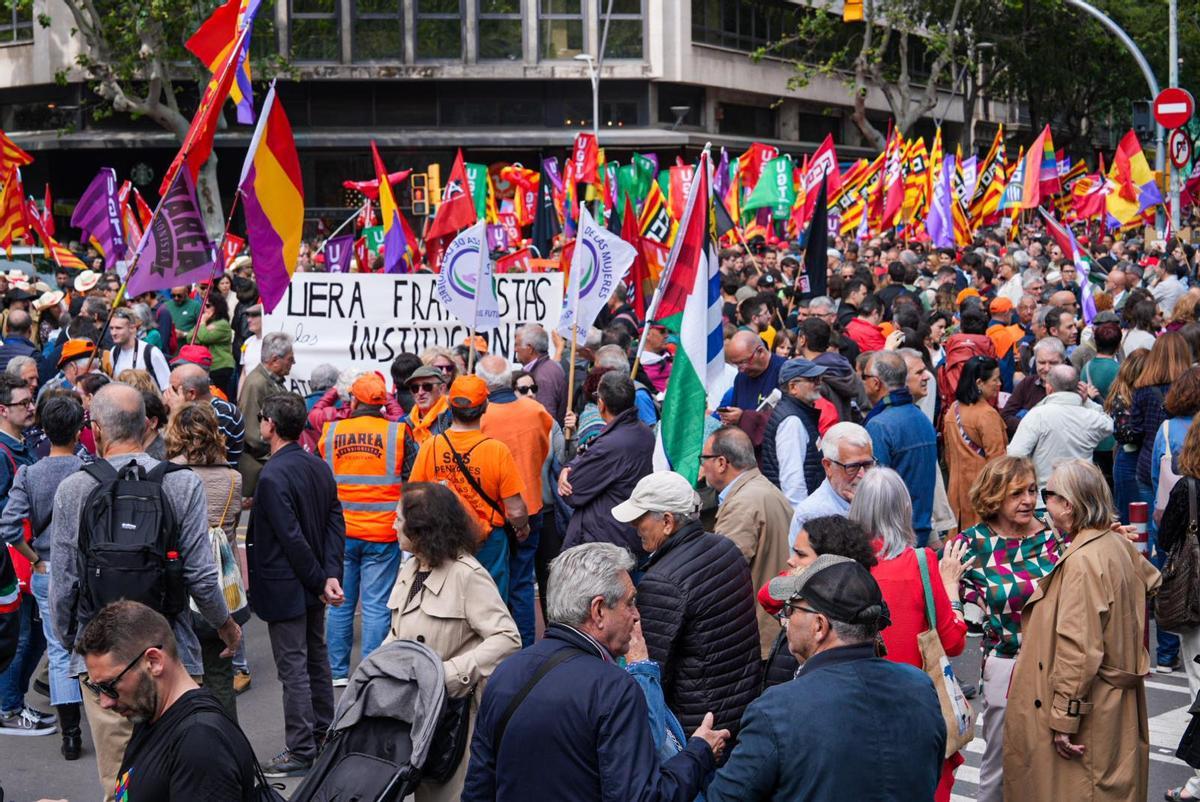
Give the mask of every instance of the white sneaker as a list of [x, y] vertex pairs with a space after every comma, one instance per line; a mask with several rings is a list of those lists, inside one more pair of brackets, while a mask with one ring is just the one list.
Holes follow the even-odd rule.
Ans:
[[8, 715], [0, 715], [0, 735], [35, 736], [49, 735], [56, 732], [56, 726], [52, 723], [43, 722], [31, 715], [28, 707]]
[[340, 678], [334, 678], [332, 681], [332, 686], [336, 688], [347, 687], [348, 685], [348, 677], [342, 677]]
[[55, 724], [58, 720], [54, 713], [43, 712], [27, 705], [22, 709], [31, 717], [40, 723], [45, 724]]

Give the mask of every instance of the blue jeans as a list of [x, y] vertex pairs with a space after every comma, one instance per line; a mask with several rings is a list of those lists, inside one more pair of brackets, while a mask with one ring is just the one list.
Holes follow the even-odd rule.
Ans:
[[43, 632], [48, 656], [49, 669], [50, 700], [52, 705], [58, 705], [78, 703], [82, 701], [80, 685], [77, 678], [70, 673], [70, 654], [62, 645], [52, 627], [52, 615], [49, 596], [50, 586], [49, 564], [46, 573], [32, 573], [31, 588], [41, 615]]
[[18, 645], [13, 660], [6, 670], [0, 674], [0, 711], [9, 714], [24, 708], [24, 698], [31, 678], [45, 649], [45, 640], [40, 627], [34, 620], [37, 607], [34, 598], [29, 595], [23, 595], [21, 601]]
[[1113, 471], [1114, 500], [1119, 518], [1125, 524], [1129, 524], [1129, 503], [1141, 500], [1136, 476], [1137, 452], [1127, 452], [1119, 443], [1115, 450]]
[[532, 646], [536, 637], [535, 582], [534, 563], [542, 528], [542, 513], [540, 512], [530, 517], [530, 532], [525, 542], [519, 544], [516, 553], [510, 554], [508, 559], [509, 579], [509, 589], [508, 604], [520, 633], [523, 647]]
[[346, 600], [341, 606], [328, 608], [326, 627], [329, 658], [332, 675], [335, 679], [349, 677], [349, 660], [353, 643], [354, 617], [361, 593], [362, 616], [362, 643], [361, 658], [365, 659], [383, 640], [389, 631], [390, 617], [387, 601], [395, 583], [400, 564], [400, 549], [397, 542], [382, 543], [347, 537], [344, 558], [344, 572], [342, 585]]
[[475, 557], [494, 579], [501, 598], [507, 605], [509, 601], [509, 547], [507, 537], [502, 526], [493, 529], [490, 535], [477, 552]]

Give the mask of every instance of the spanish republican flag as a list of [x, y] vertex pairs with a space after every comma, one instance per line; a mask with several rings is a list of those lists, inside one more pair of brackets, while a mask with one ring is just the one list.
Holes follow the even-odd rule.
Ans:
[[1107, 176], [1111, 189], [1106, 200], [1107, 213], [1121, 225], [1125, 225], [1164, 200], [1155, 182], [1155, 176], [1148, 163], [1135, 133], [1131, 129], [1121, 140], [1114, 155], [1112, 166]]
[[249, 36], [240, 37], [241, 30], [252, 30], [255, 18], [262, 0], [228, 0], [223, 5], [219, 6], [192, 36], [185, 42], [185, 47], [203, 63], [212, 73], [216, 74], [237, 47], [234, 57], [236, 73], [229, 95], [237, 107], [238, 123], [249, 124], [255, 123], [251, 82], [249, 51]]
[[243, 198], [248, 238], [253, 256], [253, 266], [264, 308], [269, 313], [284, 296], [297, 264], [304, 218], [304, 196], [299, 161], [290, 124], [282, 106], [276, 99], [273, 83], [266, 98], [242, 171], [239, 187]]

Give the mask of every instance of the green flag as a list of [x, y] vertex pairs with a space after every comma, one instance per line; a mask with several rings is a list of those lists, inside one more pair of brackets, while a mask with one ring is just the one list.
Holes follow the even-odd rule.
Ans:
[[762, 208], [771, 208], [775, 219], [785, 219], [789, 216], [791, 207], [795, 199], [795, 190], [792, 177], [792, 161], [787, 155], [769, 161], [764, 167], [762, 173], [753, 191], [741, 208], [743, 219], [750, 217], [747, 213]]
[[654, 158], [635, 153], [633, 157], [633, 165], [635, 169], [637, 178], [635, 198], [638, 202], [644, 200], [650, 189], [650, 184], [655, 178], [657, 170], [657, 164]]
[[633, 202], [636, 209], [643, 197], [638, 195], [638, 189], [640, 181], [636, 165], [624, 165], [619, 168], [617, 175], [617, 185], [618, 189], [617, 208], [624, 211], [627, 197]]
[[378, 253], [381, 249], [384, 243], [385, 237], [383, 226], [375, 226], [362, 229], [362, 236], [366, 239], [369, 250]]
[[477, 219], [486, 219], [486, 212], [488, 177], [486, 165], [470, 163], [464, 163], [467, 180], [476, 211]]

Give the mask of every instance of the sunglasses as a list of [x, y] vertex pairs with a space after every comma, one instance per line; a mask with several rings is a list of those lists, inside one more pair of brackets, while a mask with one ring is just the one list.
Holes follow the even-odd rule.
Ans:
[[1062, 495], [1048, 489], [1044, 489], [1042, 493], [1044, 500], [1048, 501], [1052, 498], [1057, 498], [1061, 500], [1064, 499]]
[[781, 622], [785, 624], [796, 611], [801, 611], [815, 615], [821, 614], [819, 612], [799, 604], [794, 604], [790, 601], [784, 603], [778, 617]]
[[415, 383], [408, 385], [410, 392], [422, 392], [431, 393], [437, 388], [443, 386], [439, 383], [427, 382], [429, 383]]
[[272, 419], [260, 412], [257, 415], [257, 419], [259, 423], [265, 421], [269, 421], [275, 423]]
[[531, 384], [524, 386], [519, 386], [516, 388], [516, 392], [522, 394], [536, 394], [538, 391], [538, 384]]
[[431, 366], [444, 373], [450, 374], [455, 372], [455, 365], [435, 364]]
[[144, 649], [115, 677], [108, 681], [94, 682], [88, 678], [80, 677], [81, 683], [90, 691], [98, 697], [102, 694], [114, 700], [119, 699], [119, 693], [116, 687], [125, 674], [135, 667], [150, 648], [163, 649], [162, 644], [148, 646]]

